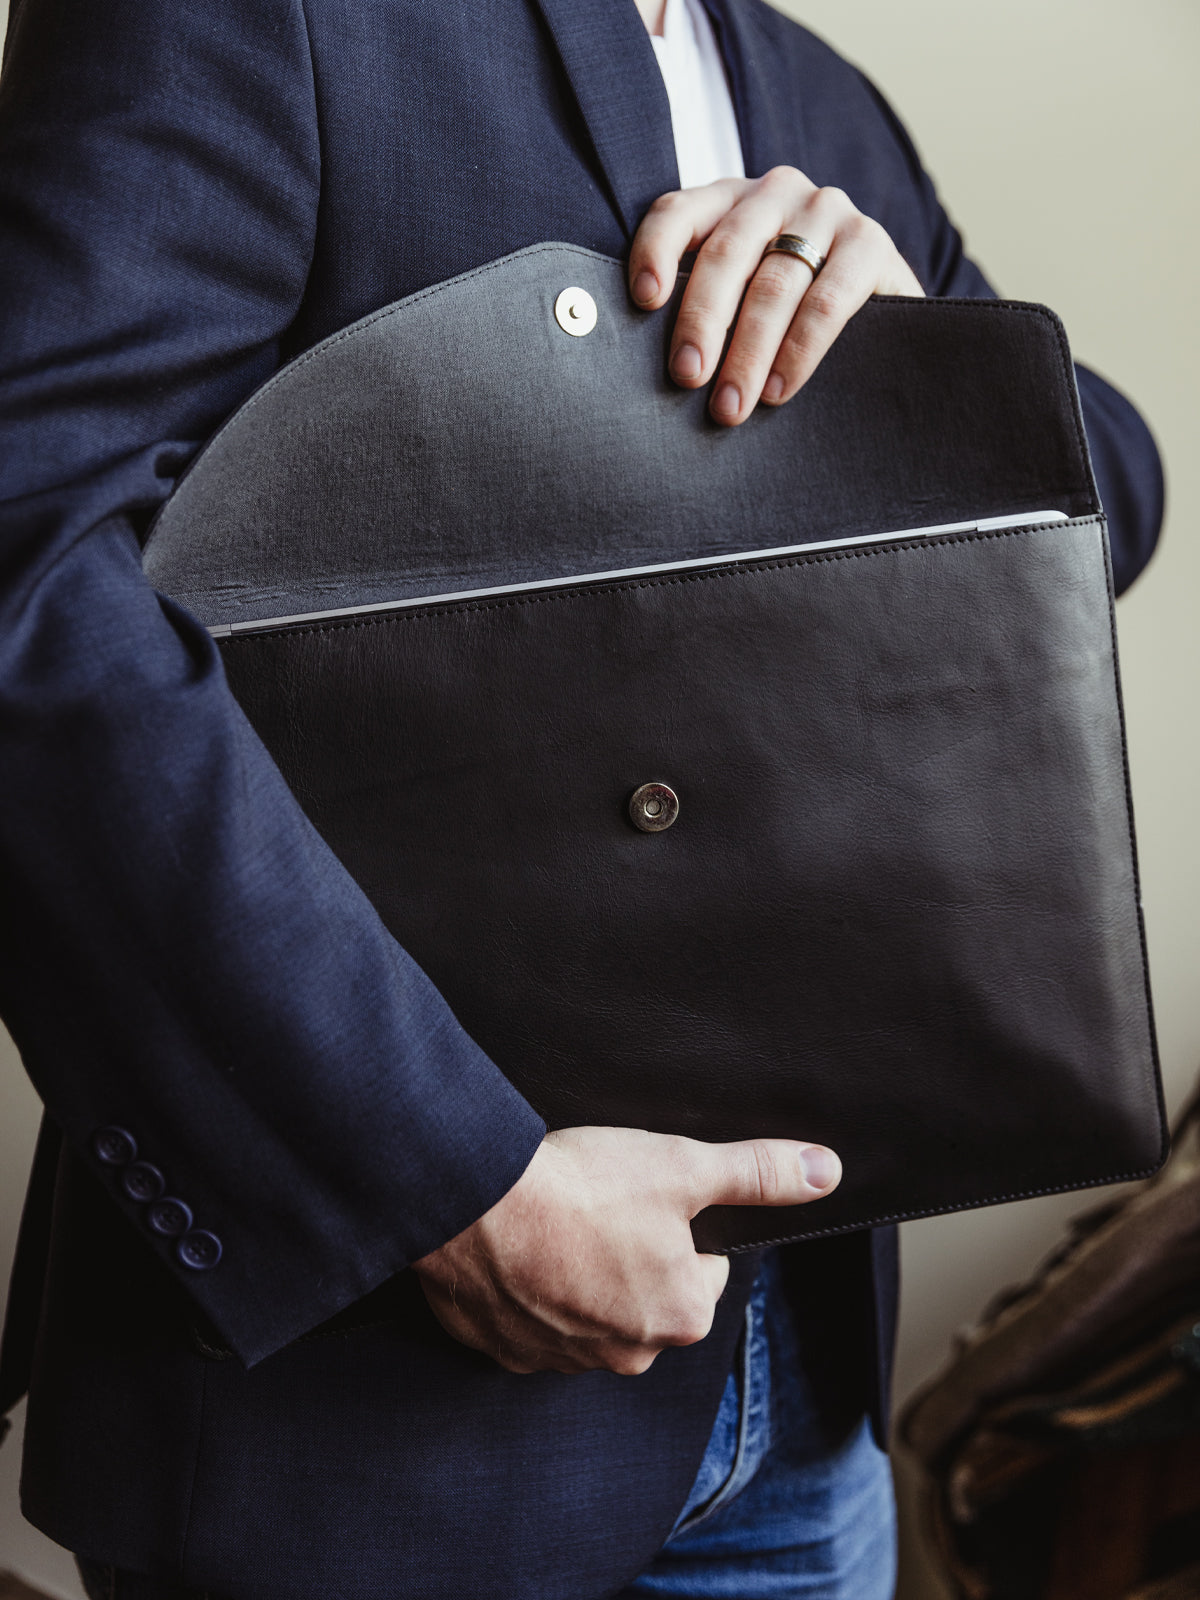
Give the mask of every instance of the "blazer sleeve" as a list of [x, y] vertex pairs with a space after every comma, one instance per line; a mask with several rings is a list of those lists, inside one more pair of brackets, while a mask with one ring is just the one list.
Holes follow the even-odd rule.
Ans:
[[[1156, 546], [1164, 514], [1164, 478], [1158, 449], [1145, 421], [1125, 396], [1094, 372], [1077, 363], [1076, 370], [1081, 406], [1099, 492], [1107, 517], [1116, 593], [1124, 592], [1146, 566]], [[996, 292], [977, 265], [965, 254], [962, 238], [940, 202], [934, 184], [923, 167], [913, 141], [888, 102], [870, 80], [856, 73], [899, 156], [904, 174], [904, 198], [889, 221], [890, 231], [929, 295], [992, 298]]]
[[143, 579], [138, 538], [186, 462], [223, 417], [270, 373], [305, 288], [320, 191], [320, 157], [305, 20], [296, 0], [17, 0], [0, 85], [0, 988], [0, 1007], [39, 1091], [70, 1144], [239, 1356], [251, 1364], [311, 1328], [469, 1225], [517, 1181], [545, 1132], [541, 1121], [461, 1027], [305, 818], [232, 698], [207, 631]]

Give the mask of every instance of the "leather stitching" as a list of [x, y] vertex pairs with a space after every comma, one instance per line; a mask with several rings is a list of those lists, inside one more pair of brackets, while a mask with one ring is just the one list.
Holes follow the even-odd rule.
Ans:
[[[946, 1207], [931, 1207], [868, 1218], [825, 1229], [810, 1229], [748, 1244], [730, 1246], [714, 1253], [735, 1255], [778, 1245], [844, 1234], [901, 1222], [946, 1214]], [[1068, 1180], [1054, 1185], [982, 1197], [953, 1209], [964, 1211], [1031, 1198], [1087, 1189], [1149, 1178], [1160, 1169], [1155, 1165], [1141, 1169], [1104, 1175], [1083, 1180]]]

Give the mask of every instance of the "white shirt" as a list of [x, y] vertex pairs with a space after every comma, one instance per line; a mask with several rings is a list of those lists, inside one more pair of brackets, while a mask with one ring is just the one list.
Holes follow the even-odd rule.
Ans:
[[740, 139], [727, 76], [709, 17], [699, 0], [667, 0], [663, 35], [651, 39], [668, 94], [681, 189], [703, 185], [722, 177], [745, 177]]

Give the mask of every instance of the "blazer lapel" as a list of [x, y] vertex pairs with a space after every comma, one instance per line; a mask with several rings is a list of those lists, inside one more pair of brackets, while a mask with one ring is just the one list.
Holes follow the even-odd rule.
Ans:
[[806, 143], [792, 61], [786, 58], [761, 24], [755, 7], [733, 0], [701, 0], [711, 19], [727, 71], [742, 145], [744, 165], [747, 177], [759, 177], [773, 166], [783, 164], [803, 166]]
[[[669, 103], [650, 41], [633, 0], [537, 0], [584, 118], [626, 234], [631, 238], [652, 200], [679, 186]], [[804, 167], [806, 148], [802, 98], [794, 81], [794, 62], [785, 58], [752, 7], [737, 0], [702, 0], [711, 19], [728, 72], [747, 176], [757, 176], [782, 162]]]
[[581, 110], [627, 236], [631, 238], [649, 205], [661, 194], [679, 188], [669, 103], [651, 44], [633, 0], [538, 0]]

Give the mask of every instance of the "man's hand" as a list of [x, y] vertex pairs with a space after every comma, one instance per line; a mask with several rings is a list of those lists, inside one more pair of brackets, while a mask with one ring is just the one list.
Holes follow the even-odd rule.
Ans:
[[699, 1211], [712, 1204], [795, 1205], [819, 1198], [834, 1189], [842, 1174], [837, 1156], [823, 1147], [766, 1139], [719, 1145], [623, 1128], [581, 1127], [548, 1134], [519, 1182], [482, 1219], [414, 1265], [429, 1302], [444, 1327], [459, 1341], [485, 1352], [513, 1373], [552, 1370], [570, 1374], [600, 1367], [621, 1374], [642, 1374], [664, 1347], [694, 1344], [706, 1337], [728, 1276], [728, 1258], [696, 1252], [688, 1223]]
[[[841, 190], [817, 187], [795, 168], [780, 166], [756, 180], [730, 179], [661, 196], [643, 219], [632, 244], [628, 276], [634, 302], [646, 309], [658, 309], [671, 294], [683, 253], [699, 250], [673, 331], [669, 366], [674, 381], [689, 389], [707, 385], [716, 370], [729, 328], [737, 324], [709, 405], [714, 420], [733, 425], [746, 420], [758, 402], [782, 405], [806, 382], [854, 313], [876, 292], [923, 297], [922, 287], [884, 229], [858, 211]], [[817, 278], [798, 257], [762, 252], [782, 232], [804, 236], [828, 262]]]

